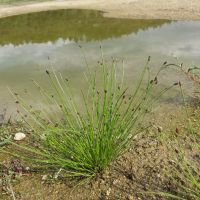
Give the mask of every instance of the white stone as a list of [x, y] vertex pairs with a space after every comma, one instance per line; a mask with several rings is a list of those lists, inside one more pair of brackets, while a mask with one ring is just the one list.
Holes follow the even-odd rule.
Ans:
[[111, 192], [111, 188], [110, 188], [106, 191], [106, 195], [109, 196]]
[[17, 141], [23, 140], [26, 136], [24, 133], [18, 132], [20, 133], [16, 133], [14, 137], [14, 140]]
[[129, 195], [128, 198], [128, 200], [134, 200], [134, 197], [131, 195]]
[[43, 181], [47, 180], [48, 176], [49, 175], [43, 175], [42, 178]]
[[28, 171], [30, 170], [30, 167], [26, 167], [25, 170]]

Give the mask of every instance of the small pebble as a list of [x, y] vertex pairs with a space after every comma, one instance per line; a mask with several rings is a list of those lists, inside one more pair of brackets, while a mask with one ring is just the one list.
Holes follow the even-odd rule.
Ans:
[[162, 176], [159, 174], [157, 174], [157, 177], [160, 178]]
[[117, 184], [119, 181], [118, 180], [114, 180], [113, 183], [113, 185], [117, 185]]
[[25, 170], [28, 171], [30, 170], [30, 167], [26, 167]]
[[134, 200], [134, 197], [131, 195], [129, 195], [128, 198], [128, 200]]
[[43, 175], [42, 178], [43, 181], [47, 180], [48, 176], [49, 175]]
[[163, 130], [164, 129], [160, 126], [158, 126], [157, 129], [160, 134]]
[[106, 195], [109, 196], [111, 191], [111, 188], [110, 188], [106, 191]]
[[16, 133], [14, 137], [14, 140], [17, 141], [23, 140], [26, 136], [24, 133], [18, 132], [20, 133]]

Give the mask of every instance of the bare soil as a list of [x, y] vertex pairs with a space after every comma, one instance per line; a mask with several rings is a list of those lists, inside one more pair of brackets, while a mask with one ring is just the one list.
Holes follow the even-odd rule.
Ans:
[[[39, 200], [68, 200], [102, 200], [106, 199], [111, 200], [165, 200], [166, 198], [159, 196], [155, 196], [144, 194], [148, 191], [168, 191], [172, 190], [172, 183], [166, 173], [166, 171], [169, 171], [174, 163], [174, 150], [169, 148], [166, 142], [167, 132], [173, 137], [175, 136], [181, 144], [185, 145], [185, 151], [193, 155], [194, 153], [190, 146], [192, 139], [186, 128], [187, 124], [185, 120], [183, 107], [179, 104], [173, 105], [166, 104], [161, 107], [157, 107], [150, 115], [151, 122], [153, 126], [151, 129], [135, 138], [131, 148], [110, 166], [107, 170], [100, 174], [90, 182], [82, 185], [78, 185], [79, 181], [70, 179], [57, 179], [55, 180], [50, 177], [52, 173], [45, 172], [35, 173], [37, 172], [23, 171], [22, 176], [17, 180], [10, 180], [17, 200]], [[195, 104], [195, 109], [191, 107], [192, 119], [197, 126], [197, 131], [199, 129], [200, 109]], [[5, 187], [0, 188], [0, 199], [9, 200], [13, 198]], [[1, 157], [0, 162], [12, 168], [13, 158], [5, 155]], [[20, 167], [26, 168], [29, 164], [22, 163]], [[159, 126], [162, 131], [157, 130]]]

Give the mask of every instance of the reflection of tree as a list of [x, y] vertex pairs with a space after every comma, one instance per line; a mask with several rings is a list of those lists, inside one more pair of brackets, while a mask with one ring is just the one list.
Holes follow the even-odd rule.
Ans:
[[38, 43], [57, 40], [60, 37], [71, 40], [77, 41], [86, 40], [86, 41], [107, 39], [108, 38], [117, 37], [134, 32], [136, 32], [140, 30], [144, 30], [150, 27], [157, 27], [170, 21], [164, 20], [138, 20], [124, 19], [104, 18], [101, 12], [97, 11], [81, 10], [59, 10], [53, 11], [42, 12], [4, 18], [0, 20], [0, 44], [2, 45], [10, 43], [17, 45], [25, 42], [27, 43], [29, 42]]

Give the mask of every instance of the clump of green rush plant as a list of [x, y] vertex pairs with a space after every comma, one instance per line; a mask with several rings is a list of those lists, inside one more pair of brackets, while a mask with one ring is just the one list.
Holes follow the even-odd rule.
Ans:
[[158, 82], [157, 75], [152, 80], [150, 77], [149, 69], [148, 60], [134, 88], [129, 88], [125, 87], [124, 76], [118, 68], [115, 61], [110, 64], [102, 59], [98, 67], [98, 74], [89, 70], [87, 74], [88, 86], [88, 92], [82, 92], [82, 104], [77, 102], [71, 90], [69, 81], [63, 77], [60, 73], [56, 73], [53, 69], [46, 72], [55, 95], [53, 97], [35, 81], [34, 82], [38, 88], [41, 94], [49, 105], [54, 105], [60, 113], [60, 118], [51, 117], [45, 109], [38, 112], [27, 104], [17, 93], [13, 94], [17, 101], [30, 116], [27, 122], [34, 131], [31, 135], [32, 146], [13, 143], [19, 150], [19, 153], [13, 154], [24, 159], [40, 165], [41, 166], [59, 171], [64, 171], [67, 176], [89, 178], [94, 176], [109, 166], [112, 162], [129, 148], [133, 138], [143, 130], [146, 126], [140, 126], [146, 113], [160, 96], [176, 84], [163, 89], [156, 93]]

